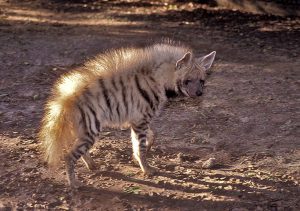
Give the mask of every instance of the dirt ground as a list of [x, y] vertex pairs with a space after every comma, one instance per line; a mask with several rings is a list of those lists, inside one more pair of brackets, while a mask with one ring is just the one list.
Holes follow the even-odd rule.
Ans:
[[[299, 82], [300, 56], [300, 19], [293, 17], [279, 17], [263, 15], [253, 15], [185, 1], [121, 1], [94, 1], [71, 3], [38, 0], [0, 1], [0, 210], [32, 210], [36, 209], [71, 210], [231, 210], [236, 211], [257, 210], [300, 210], [300, 136], [299, 132], [300, 114]], [[60, 75], [89, 58], [107, 49], [123, 46], [142, 46], [166, 36], [191, 45], [198, 55], [203, 55], [213, 50], [217, 51], [216, 62], [207, 83], [204, 95], [198, 99], [175, 98], [170, 101], [160, 115], [153, 122], [152, 126], [157, 134], [157, 140], [149, 156], [149, 162], [161, 170], [153, 177], [144, 177], [131, 159], [130, 131], [104, 130], [92, 151], [92, 155], [100, 168], [92, 173], [86, 169], [82, 162], [78, 162], [77, 175], [86, 185], [77, 191], [69, 191], [63, 169], [56, 171], [48, 170], [41, 159], [40, 142], [36, 137], [43, 111], [43, 107], [53, 83]]]

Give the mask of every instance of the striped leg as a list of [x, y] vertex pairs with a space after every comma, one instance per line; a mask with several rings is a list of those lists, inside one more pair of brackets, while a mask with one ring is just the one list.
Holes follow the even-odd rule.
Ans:
[[133, 125], [132, 124], [131, 131], [131, 137], [133, 149], [133, 157], [136, 159], [139, 164], [141, 169], [145, 175], [150, 175], [154, 173], [155, 172], [154, 168], [149, 166], [147, 163], [147, 137], [148, 125], [144, 123], [145, 124]]
[[153, 131], [149, 128], [148, 127], [146, 139], [147, 152], [150, 150], [154, 142], [154, 135]]
[[93, 137], [89, 135], [86, 136], [78, 139], [78, 140], [71, 151], [67, 154], [65, 158], [66, 166], [67, 178], [71, 188], [78, 188], [76, 187], [80, 186], [80, 182], [76, 180], [75, 175], [74, 168], [75, 170], [75, 165], [77, 161], [80, 157], [84, 156], [84, 160], [86, 158], [88, 151], [93, 145], [95, 140], [94, 141], [94, 137]]

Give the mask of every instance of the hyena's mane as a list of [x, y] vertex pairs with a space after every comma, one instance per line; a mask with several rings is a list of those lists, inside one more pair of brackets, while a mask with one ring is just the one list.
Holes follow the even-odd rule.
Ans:
[[79, 67], [62, 75], [56, 82], [52, 91], [52, 98], [55, 99], [60, 98], [72, 100], [81, 94], [89, 84], [91, 84], [96, 80], [100, 78], [107, 78], [115, 74], [137, 73], [146, 69], [151, 71], [157, 67], [162, 63], [167, 62], [172, 63], [178, 60], [187, 52], [192, 52], [191, 48], [186, 46], [181, 43], [166, 39], [159, 43], [147, 46], [144, 48], [122, 48], [105, 52], [94, 57], [93, 59], [89, 60]]
[[77, 96], [80, 96], [87, 86], [91, 84], [96, 80], [100, 78], [108, 78], [113, 75], [118, 74], [132, 74], [147, 70], [151, 71], [164, 62], [174, 62], [182, 57], [186, 52], [191, 51], [191, 49], [179, 43], [176, 43], [169, 40], [148, 46], [144, 48], [122, 48], [108, 51], [98, 55], [84, 63], [83, 65], [64, 74], [57, 80], [52, 90], [51, 99], [67, 99], [70, 101], [75, 100]]
[[108, 77], [113, 74], [132, 73], [140, 71], [145, 68], [154, 68], [158, 64], [164, 62], [170, 62], [178, 60], [187, 52], [192, 52], [191, 48], [186, 46], [181, 43], [169, 40], [164, 40], [164, 41], [151, 45], [149, 45], [143, 48], [123, 48], [107, 51], [104, 53], [96, 56], [92, 59], [85, 63], [84, 65], [88, 70], [101, 77]]
[[149, 65], [150, 59], [151, 61], [150, 55], [146, 53], [143, 49], [137, 48], [121, 48], [119, 49], [111, 50], [104, 53], [96, 56], [92, 59], [86, 62], [84, 65], [89, 71], [91, 71], [99, 77], [105, 78], [115, 74], [121, 74], [125, 73], [134, 72], [140, 69], [141, 67]]

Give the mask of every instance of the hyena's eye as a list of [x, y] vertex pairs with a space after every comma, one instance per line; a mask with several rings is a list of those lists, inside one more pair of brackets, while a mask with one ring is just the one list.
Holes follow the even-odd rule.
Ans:
[[185, 85], [187, 85], [193, 80], [188, 80], [190, 79], [186, 80], [182, 83]]

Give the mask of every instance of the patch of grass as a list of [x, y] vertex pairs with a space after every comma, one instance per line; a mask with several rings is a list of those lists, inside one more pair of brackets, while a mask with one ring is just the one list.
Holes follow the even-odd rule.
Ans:
[[135, 175], [135, 173], [131, 172], [129, 172], [125, 174], [127, 177], [131, 177]]
[[141, 188], [138, 186], [132, 186], [128, 187], [125, 187], [123, 190], [125, 193], [138, 194], [141, 192]]

